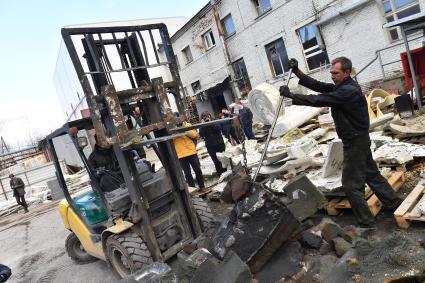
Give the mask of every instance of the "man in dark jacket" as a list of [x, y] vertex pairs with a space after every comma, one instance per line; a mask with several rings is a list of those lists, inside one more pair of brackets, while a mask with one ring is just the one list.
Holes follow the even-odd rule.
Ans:
[[23, 206], [25, 214], [26, 213], [28, 212], [28, 206], [25, 199], [25, 185], [22, 179], [18, 177], [14, 176], [14, 174], [10, 174], [9, 176], [10, 180], [10, 186], [13, 191], [13, 194], [16, 200], [17, 204]]
[[[221, 174], [227, 170], [223, 169], [221, 162], [217, 159], [217, 152], [225, 152], [225, 145], [222, 136], [221, 126], [217, 125], [211, 125], [209, 126], [203, 127], [199, 129], [199, 135], [204, 139], [207, 150], [210, 156], [214, 163], [216, 170], [217, 174]], [[207, 122], [212, 121], [212, 115], [208, 111], [204, 111], [201, 115], [202, 122]]]
[[[235, 143], [231, 142], [232, 138], [233, 140], [236, 144], [240, 144], [241, 143], [241, 139], [237, 132], [238, 132], [237, 129], [240, 128], [236, 126], [233, 121], [229, 121], [228, 123], [224, 123], [222, 128], [222, 132], [231, 143], [233, 144]], [[221, 115], [223, 115], [219, 118], [232, 118], [233, 116], [230, 112], [227, 107], [226, 107], [222, 109]]]
[[239, 108], [239, 116], [241, 123], [242, 128], [248, 140], [249, 139], [255, 139], [255, 135], [253, 134], [252, 127], [253, 114], [249, 108], [244, 106], [240, 101], [236, 102]]
[[294, 105], [303, 105], [317, 107], [331, 107], [332, 116], [335, 123], [336, 131], [344, 146], [344, 157], [342, 179], [342, 185], [358, 223], [363, 227], [374, 227], [374, 219], [365, 200], [365, 183], [367, 183], [385, 207], [393, 210], [397, 208], [401, 201], [386, 180], [380, 173], [376, 164], [373, 159], [370, 147], [371, 143], [369, 135], [369, 121], [367, 101], [356, 81], [351, 78], [352, 64], [348, 58], [340, 57], [332, 60], [330, 72], [334, 84], [320, 82], [302, 73], [298, 68], [298, 62], [294, 59], [290, 59], [289, 66], [300, 80], [299, 84], [319, 93], [318, 95], [308, 95], [292, 94], [287, 86], [281, 87], [280, 91], [281, 95], [292, 99]]
[[100, 186], [103, 192], [110, 192], [118, 188], [123, 181], [121, 171], [117, 160], [112, 147], [101, 146], [98, 141], [95, 134], [96, 145], [95, 143], [94, 149], [90, 155], [88, 161], [92, 168], [96, 170]]

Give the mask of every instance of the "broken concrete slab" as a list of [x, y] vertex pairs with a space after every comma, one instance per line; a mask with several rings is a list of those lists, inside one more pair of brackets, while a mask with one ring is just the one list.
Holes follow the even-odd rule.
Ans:
[[236, 253], [230, 251], [228, 255], [221, 262], [214, 259], [209, 259], [202, 263], [193, 275], [189, 282], [197, 283], [199, 282], [208, 283], [221, 283], [225, 282], [232, 283], [242, 283], [251, 282], [252, 276], [248, 266], [238, 257]]
[[268, 183], [267, 181], [266, 185], [272, 192], [280, 194], [284, 193], [284, 187], [289, 183], [287, 182], [289, 181], [280, 179], [274, 178], [272, 178]]
[[281, 278], [294, 276], [302, 267], [301, 265], [304, 256], [304, 252], [299, 242], [295, 241], [289, 241], [280, 247], [278, 251], [277, 250], [272, 259], [258, 272], [254, 276], [261, 282], [278, 282]]
[[420, 126], [418, 125], [413, 125], [409, 126], [399, 125], [392, 123], [389, 125], [389, 129], [400, 137], [407, 137], [420, 136], [425, 135], [425, 131], [424, 128], [425, 124]]
[[332, 176], [337, 175], [340, 170], [342, 169], [343, 159], [344, 159], [343, 152], [343, 144], [341, 140], [334, 140], [334, 141], [330, 143], [328, 150], [327, 156], [322, 170], [323, 174], [322, 176], [325, 178]]
[[327, 128], [327, 129], [335, 127], [333, 118], [332, 117], [331, 113], [326, 113], [328, 114], [323, 114], [319, 116], [318, 117], [318, 121], [321, 127], [323, 128]]
[[414, 144], [402, 142], [393, 141], [391, 142], [385, 143], [373, 152], [374, 160], [378, 162], [382, 162], [384, 163], [388, 162], [391, 164], [403, 164], [410, 161], [414, 158], [421, 158], [425, 157], [425, 145], [418, 144]]
[[290, 182], [284, 189], [284, 190], [291, 201], [287, 206], [295, 217], [300, 221], [302, 221], [314, 215], [318, 210], [323, 208], [327, 202], [325, 197], [323, 195], [311, 182], [304, 174], [303, 176], [299, 176], [290, 181]]
[[209, 259], [213, 258], [213, 256], [206, 248], [201, 248], [196, 250], [190, 254], [184, 251], [182, 251], [177, 254], [178, 268], [178, 273], [180, 278], [192, 278], [193, 274], [203, 263]]
[[379, 163], [390, 164], [404, 164], [408, 162], [413, 160], [413, 156], [410, 151], [409, 146], [401, 143], [388, 143], [383, 145], [373, 152], [373, 157], [375, 161]]
[[287, 161], [284, 165], [278, 166], [280, 165], [274, 166], [262, 166], [259, 173], [262, 175], [272, 176], [275, 175], [279, 175], [284, 174], [282, 175], [286, 178], [290, 178], [295, 176], [299, 173], [304, 171], [309, 168], [313, 166], [318, 166], [318, 164], [314, 164], [312, 158], [308, 157], [305, 157], [305, 158]]
[[342, 186], [342, 180], [341, 182], [342, 174], [342, 170], [336, 173], [338, 174], [324, 178], [323, 177], [322, 169], [318, 169], [320, 170], [313, 170], [308, 173], [307, 176], [311, 181], [321, 192], [326, 193], [335, 192], [341, 190]]
[[[300, 225], [291, 212], [274, 197], [274, 195], [265, 190], [262, 185], [255, 183], [251, 193], [245, 198], [237, 203], [234, 210], [235, 216], [231, 222], [229, 216], [225, 219], [212, 235], [212, 247], [210, 250], [219, 258], [223, 258], [231, 250], [238, 254], [241, 259], [249, 265], [252, 272], [258, 271], [284, 242], [289, 239], [295, 229]], [[230, 241], [231, 237], [235, 239]]]

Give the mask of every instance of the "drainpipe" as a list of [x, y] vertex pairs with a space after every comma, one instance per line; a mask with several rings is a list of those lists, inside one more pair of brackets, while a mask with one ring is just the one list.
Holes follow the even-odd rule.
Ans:
[[219, 35], [220, 40], [223, 47], [223, 52], [225, 56], [227, 67], [228, 73], [230, 76], [230, 85], [234, 100], [235, 100], [241, 97], [238, 86], [235, 80], [236, 76], [233, 68], [230, 53], [228, 49], [227, 43], [224, 36], [224, 32], [222, 27], [221, 22], [220, 16], [218, 10], [218, 4], [221, 0], [211, 0], [210, 3], [211, 4], [215, 20], [216, 25]]
[[330, 22], [339, 17], [342, 17], [356, 10], [361, 8], [372, 1], [373, 0], [361, 0], [348, 6], [340, 10], [340, 11], [321, 20], [316, 22], [314, 25], [314, 29], [316, 34], [320, 35], [320, 36], [317, 37], [317, 41], [320, 49], [324, 50], [325, 49], [325, 45], [321, 36], [320, 27], [321, 26]]

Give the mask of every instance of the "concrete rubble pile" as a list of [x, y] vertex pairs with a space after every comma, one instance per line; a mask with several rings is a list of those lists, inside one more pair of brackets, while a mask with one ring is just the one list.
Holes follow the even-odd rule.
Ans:
[[332, 269], [324, 278], [324, 282], [334, 283], [341, 282], [422, 282], [425, 278], [425, 252], [422, 240], [415, 239], [399, 232], [395, 232], [385, 237], [379, 241], [370, 241], [360, 238], [354, 242], [351, 249], [347, 251], [343, 257], [337, 261]]
[[[178, 255], [177, 265], [173, 269], [176, 281], [170, 282], [225, 282], [234, 283], [255, 282], [253, 278], [271, 263], [273, 265], [275, 254], [283, 247], [286, 253], [297, 243], [301, 250], [301, 245], [295, 237], [308, 227], [303, 221], [315, 214], [317, 210], [323, 207], [324, 197], [312, 184], [306, 185], [306, 178], [295, 181], [288, 185], [292, 198], [284, 202], [271, 192], [264, 185], [252, 182], [244, 168], [239, 166], [236, 176], [228, 182], [222, 196], [222, 201], [233, 204], [233, 209], [222, 222], [191, 243], [186, 244]], [[295, 274], [302, 267], [298, 263], [295, 267]], [[148, 267], [152, 272], [144, 272], [144, 274], [153, 273], [154, 265]], [[303, 209], [307, 204], [312, 210]], [[277, 279], [281, 278], [282, 274], [278, 272]], [[152, 282], [140, 280], [138, 282]]]
[[[336, 134], [331, 116], [328, 109], [296, 106], [290, 106], [280, 112], [277, 124], [260, 171], [260, 175], [275, 193], [284, 193], [283, 189], [290, 179], [302, 174], [307, 175], [314, 185], [323, 192], [331, 194], [341, 191], [341, 184], [343, 153], [342, 144]], [[425, 145], [411, 143], [425, 137], [425, 114], [420, 113], [415, 117], [402, 119], [391, 109], [387, 109], [385, 113], [371, 120], [371, 148], [375, 160], [384, 172], [387, 168], [419, 161], [425, 157]], [[202, 152], [201, 157], [202, 170], [207, 178], [213, 178], [212, 189], [214, 193], [220, 193], [224, 187], [224, 182], [232, 169], [239, 164], [244, 164], [253, 171], [257, 168], [264, 146], [264, 139], [257, 140], [247, 140], [244, 145], [246, 152], [246, 165], [243, 155], [243, 146], [226, 144], [226, 152], [216, 154], [222, 165], [229, 171], [220, 177], [214, 176], [215, 170], [203, 144], [198, 144], [198, 149]], [[249, 94], [250, 107], [254, 115], [254, 120], [259, 121], [258, 125], [254, 124], [254, 130], [259, 129], [260, 136], [264, 135], [264, 125], [270, 126], [276, 114], [279, 97], [279, 91], [267, 84], [261, 84]]]

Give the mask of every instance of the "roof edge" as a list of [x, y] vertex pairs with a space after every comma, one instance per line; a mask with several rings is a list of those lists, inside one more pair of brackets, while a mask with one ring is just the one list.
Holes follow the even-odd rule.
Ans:
[[187, 31], [190, 27], [194, 26], [197, 21], [208, 13], [212, 8], [212, 6], [210, 2], [209, 2], [196, 14], [181, 28], [171, 37], [171, 41], [173, 41], [177, 39], [183, 35], [183, 33]]

